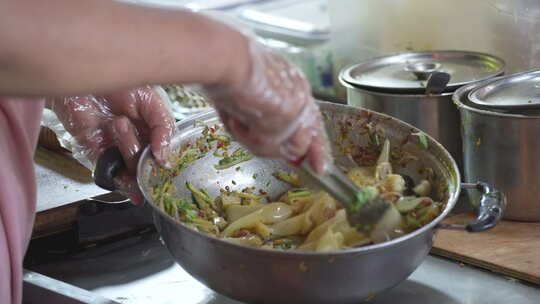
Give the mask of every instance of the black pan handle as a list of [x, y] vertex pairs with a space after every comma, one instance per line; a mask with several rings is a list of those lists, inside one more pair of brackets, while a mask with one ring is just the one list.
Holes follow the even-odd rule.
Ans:
[[118, 174], [120, 172], [126, 169], [126, 166], [120, 151], [117, 147], [110, 147], [101, 154], [98, 159], [93, 173], [93, 177], [95, 184], [104, 189], [111, 191], [118, 190], [115, 182], [115, 178]]
[[461, 184], [462, 189], [473, 189], [482, 193], [478, 208], [478, 216], [474, 221], [466, 225], [446, 224], [439, 224], [436, 228], [444, 229], [461, 230], [465, 230], [469, 232], [481, 232], [489, 230], [496, 226], [502, 218], [507, 202], [504, 194], [487, 183], [479, 182], [475, 184], [465, 183]]

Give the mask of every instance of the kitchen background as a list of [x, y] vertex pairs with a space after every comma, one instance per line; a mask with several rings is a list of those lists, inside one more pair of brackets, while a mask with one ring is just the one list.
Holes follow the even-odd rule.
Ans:
[[[301, 67], [311, 82], [314, 94], [318, 99], [346, 103], [346, 90], [338, 81], [339, 72], [348, 65], [374, 57], [409, 51], [452, 50], [478, 51], [498, 56], [506, 61], [506, 74], [529, 70], [540, 65], [540, 2], [533, 0], [420, 0], [410, 1], [388, 0], [230, 0], [187, 1], [183, 0], [125, 0], [139, 4], [191, 9], [215, 16], [251, 29], [260, 41]], [[239, 303], [218, 295], [195, 280], [174, 262], [154, 231], [149, 210], [132, 208], [129, 204], [105, 205], [98, 201], [122, 199], [107, 194], [93, 184], [88, 171], [75, 162], [41, 148], [35, 153], [40, 194], [35, 235], [25, 265], [30, 270], [25, 277], [25, 303], [42, 303], [47, 296], [47, 303]], [[527, 283], [520, 283], [515, 279], [478, 270], [453, 261], [430, 256], [408, 280], [387, 294], [376, 298], [372, 303], [540, 303], [540, 290]], [[172, 86], [157, 89], [170, 99], [176, 118], [180, 120], [209, 107], [195, 87]], [[50, 113], [45, 113], [41, 141], [42, 145], [61, 152], [71, 151], [73, 142]], [[32, 271], [63, 281], [53, 281]], [[524, 238], [519, 241], [532, 244], [534, 240]], [[523, 226], [526, 231], [540, 227]], [[84, 164], [84, 158], [74, 157]], [[83, 288], [78, 289], [64, 282]]]

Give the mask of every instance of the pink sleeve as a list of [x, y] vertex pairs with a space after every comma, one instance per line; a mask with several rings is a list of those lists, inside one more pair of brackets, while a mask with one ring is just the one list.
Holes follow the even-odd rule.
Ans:
[[39, 128], [43, 106], [43, 100], [26, 100], [14, 98], [0, 98], [0, 266], [0, 303], [20, 304], [22, 300], [22, 261], [31, 235], [36, 203], [36, 185], [33, 164], [33, 156], [39, 132]]

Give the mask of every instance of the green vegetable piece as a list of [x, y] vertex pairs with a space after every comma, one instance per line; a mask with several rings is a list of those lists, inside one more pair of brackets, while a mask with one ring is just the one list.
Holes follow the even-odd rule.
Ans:
[[283, 239], [279, 240], [276, 240], [276, 242], [279, 241], [279, 243], [277, 244], [274, 243], [273, 246], [274, 249], [289, 250], [291, 249], [293, 244], [292, 240], [288, 239]]
[[161, 207], [168, 214], [173, 217], [177, 218], [178, 214], [184, 214], [189, 221], [197, 217], [198, 217], [198, 212], [194, 204], [190, 201], [184, 198], [174, 198], [166, 195], [163, 199]]
[[225, 157], [219, 161], [219, 165], [225, 165], [229, 164], [233, 161], [233, 157], [226, 156], [228, 157]]
[[407, 214], [406, 218], [407, 226], [410, 228], [415, 228], [420, 227], [422, 226], [420, 221], [414, 218], [411, 214]]
[[232, 154], [232, 156], [241, 156], [246, 153], [248, 152], [243, 148], [239, 148], [235, 150]]
[[356, 193], [356, 197], [353, 201], [351, 205], [352, 212], [353, 211], [358, 211], [367, 203], [372, 200], [377, 196], [377, 190], [371, 187], [365, 187]]
[[380, 146], [380, 141], [379, 137], [377, 133], [373, 133], [369, 135], [369, 138], [371, 142], [377, 144], [375, 145]]
[[429, 147], [427, 136], [422, 132], [416, 132], [411, 134], [414, 136], [416, 136], [418, 137], [421, 144], [423, 148], [427, 150]]
[[221, 141], [226, 143], [230, 143], [231, 142], [231, 138], [227, 136], [223, 135], [215, 135], [214, 133], [213, 138], [214, 139], [218, 141]]
[[322, 114], [325, 120], [331, 120], [331, 118], [329, 114], [325, 112], [322, 113]]
[[185, 151], [178, 161], [176, 168], [180, 170], [185, 168], [191, 163], [203, 157], [205, 155], [204, 154], [196, 152], [193, 150], [187, 150], [189, 151]]
[[235, 150], [231, 156], [227, 157], [224, 158], [219, 161], [217, 165], [214, 166], [216, 169], [221, 170], [229, 168], [234, 166], [238, 164], [249, 160], [252, 159], [253, 155], [243, 148], [238, 148], [240, 149]]
[[311, 192], [307, 190], [303, 189], [294, 189], [296, 190], [289, 191], [287, 194], [288, 198], [294, 198], [303, 197], [311, 195]]
[[252, 200], [256, 200], [257, 201], [262, 199], [265, 197], [262, 195], [256, 195], [249, 193], [242, 192], [238, 192], [234, 191], [232, 193], [244, 199]]
[[200, 190], [207, 198], [211, 200], [210, 194], [208, 193], [206, 189], [200, 189]]
[[186, 182], [186, 186], [191, 192], [197, 203], [201, 209], [207, 209], [210, 207], [208, 206], [213, 207], [213, 201], [208, 194], [204, 189], [198, 189], [192, 184], [188, 182]]
[[198, 213], [195, 209], [195, 208], [194, 204], [186, 199], [179, 199], [178, 203], [177, 204], [178, 211], [184, 214], [185, 214], [188, 219], [193, 219], [197, 217], [198, 217]]
[[293, 173], [287, 173], [282, 171], [278, 171], [273, 173], [273, 176], [278, 179], [291, 185], [295, 187], [299, 187], [300, 185], [298, 179], [298, 175], [297, 175]]
[[185, 211], [185, 214], [188, 219], [193, 219], [197, 217], [198, 216], [198, 212], [197, 211], [192, 209], [189, 209]]

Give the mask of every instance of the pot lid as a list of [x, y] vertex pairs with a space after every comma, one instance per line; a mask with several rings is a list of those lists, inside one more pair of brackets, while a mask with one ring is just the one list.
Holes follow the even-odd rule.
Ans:
[[469, 100], [476, 105], [487, 107], [504, 109], [521, 108], [536, 108], [540, 107], [540, 70], [531, 71], [507, 76], [479, 87], [471, 91], [468, 96]]
[[343, 81], [356, 87], [374, 91], [394, 93], [425, 93], [427, 80], [433, 72], [444, 72], [450, 74], [450, 79], [445, 91], [450, 93], [459, 87], [472, 82], [487, 79], [502, 74], [505, 66], [504, 61], [494, 56], [481, 53], [462, 51], [433, 51], [429, 52], [412, 52], [376, 58], [352, 66], [343, 70], [340, 76]]

